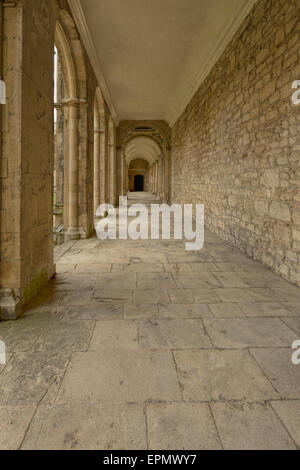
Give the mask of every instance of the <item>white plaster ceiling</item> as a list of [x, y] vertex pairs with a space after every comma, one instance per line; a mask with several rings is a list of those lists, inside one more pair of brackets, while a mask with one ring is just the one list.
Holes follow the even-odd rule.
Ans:
[[129, 166], [131, 162], [136, 159], [140, 159], [145, 160], [151, 165], [160, 158], [161, 150], [159, 146], [153, 139], [149, 137], [140, 136], [131, 140], [127, 145], [125, 151], [125, 158], [128, 165]]
[[81, 10], [81, 24], [79, 28], [90, 56], [94, 55], [92, 63], [100, 67], [107, 94], [112, 107], [115, 120], [134, 119], [163, 119], [172, 124], [182, 111], [222, 52], [256, 0], [68, 0], [71, 7], [75, 12]]

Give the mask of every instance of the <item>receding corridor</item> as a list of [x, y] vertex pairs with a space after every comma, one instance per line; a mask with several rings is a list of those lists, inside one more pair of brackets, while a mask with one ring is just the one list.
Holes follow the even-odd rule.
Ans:
[[47, 449], [224, 449], [237, 448], [292, 449], [299, 445], [300, 369], [291, 364], [291, 344], [300, 334], [300, 290], [231, 247], [216, 236], [207, 231], [204, 250], [197, 252], [186, 252], [182, 241], [101, 241], [97, 239], [69, 242], [56, 250], [57, 277], [28, 308], [23, 318], [16, 322], [1, 324], [0, 332], [8, 347], [9, 362], [0, 373], [0, 448]]

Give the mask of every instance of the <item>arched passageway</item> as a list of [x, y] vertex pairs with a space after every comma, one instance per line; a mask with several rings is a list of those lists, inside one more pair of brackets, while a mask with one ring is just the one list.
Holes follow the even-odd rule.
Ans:
[[146, 160], [139, 159], [135, 160], [132, 160], [129, 165], [128, 174], [128, 187], [130, 192], [138, 192], [149, 191], [150, 187], [149, 188], [150, 178], [150, 168], [149, 164]]
[[[143, 184], [143, 190], [151, 193], [156, 196], [157, 200], [164, 202], [170, 202], [170, 149], [169, 144], [170, 132], [169, 127], [162, 123], [153, 121], [149, 122], [127, 122], [125, 121], [120, 124], [117, 143], [120, 157], [120, 172], [123, 183], [123, 190], [119, 191], [122, 194], [135, 189], [135, 182], [134, 177], [139, 175], [144, 177]], [[140, 162], [137, 168], [137, 162]], [[141, 164], [142, 160], [145, 163]]]

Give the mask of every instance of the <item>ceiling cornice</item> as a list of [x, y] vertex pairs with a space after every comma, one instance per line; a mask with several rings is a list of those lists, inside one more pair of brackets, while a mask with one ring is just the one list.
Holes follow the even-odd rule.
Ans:
[[116, 126], [118, 126], [119, 122], [118, 118], [111, 96], [110, 92], [103, 74], [102, 67], [92, 38], [80, 0], [68, 0], [68, 3], [75, 22], [81, 37], [84, 46], [89, 58], [94, 71], [95, 75], [104, 98], [109, 108], [111, 115]]
[[250, 12], [257, 0], [244, 0], [243, 4], [232, 21], [230, 21], [220, 38], [215, 48], [209, 53], [200, 70], [192, 83], [179, 103], [174, 113], [169, 117], [168, 121], [171, 127], [173, 127], [177, 120], [181, 115], [195, 94], [223, 53], [231, 40], [232, 39], [246, 17]]

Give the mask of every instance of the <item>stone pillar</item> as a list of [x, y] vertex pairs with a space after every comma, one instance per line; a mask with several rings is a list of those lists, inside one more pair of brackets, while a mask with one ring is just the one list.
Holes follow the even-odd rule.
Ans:
[[159, 176], [159, 163], [158, 160], [155, 164], [155, 193], [158, 197], [159, 187], [159, 180], [158, 182]]
[[101, 131], [99, 128], [95, 128], [97, 129], [94, 129], [94, 214], [96, 215], [97, 210], [100, 205], [100, 187], [101, 183], [100, 178], [101, 163], [100, 162], [101, 140]]
[[109, 143], [109, 195], [109, 203], [115, 206], [116, 202], [116, 162], [115, 147], [114, 143]]
[[65, 209], [68, 213], [68, 226], [65, 226], [65, 236], [66, 240], [78, 239], [82, 237], [85, 239], [86, 235], [79, 225], [79, 108], [86, 105], [86, 101], [76, 98], [70, 98], [72, 99], [63, 100], [64, 105], [68, 108], [68, 164], [67, 173], [68, 183], [67, 187], [68, 191], [68, 204], [65, 204]]
[[106, 144], [105, 131], [101, 129], [100, 134], [100, 204], [104, 204], [106, 201], [106, 187], [105, 189], [106, 181]]
[[121, 147], [117, 147], [116, 153], [117, 155], [116, 160], [117, 158], [117, 193], [116, 197], [120, 196], [124, 196], [126, 192], [125, 187], [125, 165], [123, 152], [123, 148]]

